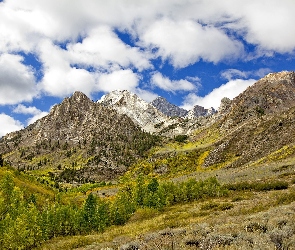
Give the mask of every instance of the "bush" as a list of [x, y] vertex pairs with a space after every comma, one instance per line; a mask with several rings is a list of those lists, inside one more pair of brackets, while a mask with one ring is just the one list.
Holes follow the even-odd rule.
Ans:
[[295, 201], [295, 189], [291, 190], [290, 192], [281, 194], [277, 197], [276, 204], [280, 205], [283, 204], [289, 204], [294, 201]]
[[188, 137], [187, 135], [178, 135], [176, 136], [175, 136], [174, 140], [180, 143], [186, 142], [185, 141], [189, 138]]
[[243, 182], [232, 184], [228, 184], [224, 185], [224, 187], [230, 190], [237, 191], [247, 191], [245, 190], [254, 191], [261, 191], [280, 190], [287, 189], [288, 187], [288, 183], [283, 181], [273, 181], [271, 182]]

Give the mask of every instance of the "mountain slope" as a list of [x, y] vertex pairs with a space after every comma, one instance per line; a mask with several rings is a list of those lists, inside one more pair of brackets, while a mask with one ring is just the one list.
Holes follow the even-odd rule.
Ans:
[[223, 119], [219, 121], [220, 133], [223, 137], [217, 141], [213, 149], [206, 159], [204, 165], [209, 166], [216, 165], [228, 162], [227, 166], [237, 167], [252, 162], [252, 163], [264, 157], [268, 158], [272, 157], [274, 160], [290, 156], [295, 154], [294, 140], [295, 132], [295, 72], [281, 72], [270, 74], [261, 79], [238, 96], [233, 100], [230, 109]]
[[156, 137], [142, 131], [139, 127], [134, 124], [130, 118], [125, 115], [118, 114], [115, 110], [111, 110], [100, 104], [92, 102], [87, 96], [80, 92], [75, 92], [72, 97], [64, 99], [62, 103], [53, 107], [49, 114], [28, 127], [24, 129], [7, 135], [2, 138], [0, 142], [0, 151], [5, 154], [5, 160], [11, 162], [12, 166], [16, 167], [20, 169], [33, 170], [47, 168], [59, 174], [55, 177], [61, 181], [74, 181], [78, 182], [82, 181], [112, 179], [117, 175], [125, 171], [128, 166], [138, 158], [156, 142]]

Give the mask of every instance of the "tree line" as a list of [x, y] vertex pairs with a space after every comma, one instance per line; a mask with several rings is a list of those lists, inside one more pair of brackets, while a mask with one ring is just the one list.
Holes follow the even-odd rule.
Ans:
[[87, 234], [95, 232], [102, 232], [108, 227], [112, 225], [121, 225], [127, 222], [130, 217], [135, 213], [138, 208], [148, 207], [161, 210], [168, 206], [179, 203], [202, 199], [208, 197], [214, 197], [226, 195], [227, 190], [217, 182], [216, 178], [210, 178], [203, 181], [197, 181], [193, 179], [180, 183], [166, 182], [160, 182], [156, 177], [148, 177], [141, 174], [136, 177], [135, 181], [126, 182], [113, 199], [103, 199], [91, 193], [89, 193], [83, 204], [80, 206], [73, 204], [63, 204], [61, 200], [57, 197], [55, 201], [42, 206], [38, 204], [36, 194], [24, 195], [24, 191], [15, 185], [12, 173], [7, 171], [1, 180], [0, 191], [0, 244], [3, 249], [29, 249], [40, 245], [42, 242], [58, 236], [76, 235]]

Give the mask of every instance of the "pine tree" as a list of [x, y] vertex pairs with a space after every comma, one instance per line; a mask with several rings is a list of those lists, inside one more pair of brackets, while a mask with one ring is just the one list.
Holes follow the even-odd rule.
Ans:
[[3, 167], [4, 165], [4, 160], [2, 154], [0, 154], [0, 167]]

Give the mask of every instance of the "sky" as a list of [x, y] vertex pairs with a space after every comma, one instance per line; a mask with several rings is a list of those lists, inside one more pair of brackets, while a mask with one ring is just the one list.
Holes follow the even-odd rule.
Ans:
[[295, 65], [295, 0], [289, 0], [120, 0], [0, 0], [0, 137], [9, 132], [21, 129], [47, 114], [53, 105], [60, 103], [64, 98], [72, 95], [76, 91], [81, 91], [94, 101], [113, 90], [129, 90], [149, 102], [159, 96], [163, 96], [170, 102], [189, 110], [195, 105], [218, 109], [221, 98], [226, 97], [232, 99], [269, 72], [294, 71]]

